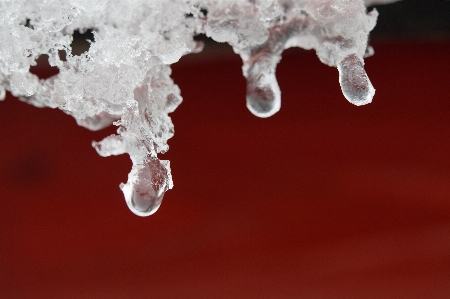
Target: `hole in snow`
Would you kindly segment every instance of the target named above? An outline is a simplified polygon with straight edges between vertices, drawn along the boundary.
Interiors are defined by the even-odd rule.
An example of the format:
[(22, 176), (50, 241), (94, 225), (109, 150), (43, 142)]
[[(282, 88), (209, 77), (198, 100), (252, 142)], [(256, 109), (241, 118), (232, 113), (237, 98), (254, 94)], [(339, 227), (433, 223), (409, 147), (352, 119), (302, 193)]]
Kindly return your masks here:
[(59, 69), (58, 68), (54, 66), (50, 66), (50, 65), (48, 61), (48, 55), (44, 54), (40, 55), (36, 61), (37, 64), (35, 66), (31, 66), (29, 72), (36, 75), (41, 79), (46, 79), (59, 73)]
[(88, 29), (87, 30), (83, 32), (79, 30), (75, 30), (73, 34), (73, 40), (71, 44), (72, 51), (72, 55), (77, 56), (78, 56), (88, 51), (90, 47), (90, 43), (95, 41), (94, 40), (93, 29)]

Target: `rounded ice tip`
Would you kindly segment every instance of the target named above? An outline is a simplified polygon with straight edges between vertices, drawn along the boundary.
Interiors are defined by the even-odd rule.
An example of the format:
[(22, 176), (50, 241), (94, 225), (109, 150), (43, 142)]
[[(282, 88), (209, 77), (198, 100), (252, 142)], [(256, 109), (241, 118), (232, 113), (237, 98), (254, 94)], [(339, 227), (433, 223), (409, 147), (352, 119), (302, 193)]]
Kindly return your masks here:
[(350, 54), (343, 59), (338, 65), (339, 75), (339, 80), (343, 94), (349, 102), (355, 105), (359, 106), (367, 104), (371, 102), (375, 93), (375, 90), (370, 81), (364, 69), (363, 63), (361, 59), (355, 54)]

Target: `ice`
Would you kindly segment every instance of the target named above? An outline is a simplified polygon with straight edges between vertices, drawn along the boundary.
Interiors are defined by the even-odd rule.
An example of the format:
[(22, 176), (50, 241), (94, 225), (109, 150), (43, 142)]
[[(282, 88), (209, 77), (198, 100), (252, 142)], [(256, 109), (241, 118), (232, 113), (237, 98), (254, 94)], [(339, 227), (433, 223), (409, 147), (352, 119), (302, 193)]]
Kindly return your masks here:
[(156, 158), (151, 157), (143, 165), (133, 166), (131, 173), (130, 171), (128, 182), (121, 185), (127, 204), (131, 211), (140, 216), (148, 216), (156, 212), (160, 205), (163, 198), (164, 194), (170, 185), (170, 177), (168, 173), (168, 161), (161, 161)]
[(4, 100), (6, 95), (6, 91), (4, 87), (0, 85), (0, 101)]
[(255, 115), (261, 117), (268, 117), (279, 111), (281, 104), (281, 93), (275, 75), (275, 66), (277, 62), (270, 54), (268, 55), (261, 54), (257, 57), (253, 58), (253, 61), (249, 63), (246, 73), (247, 81), (247, 108)]
[(364, 69), (362, 61), (355, 54), (351, 54), (346, 57), (338, 64), (339, 76), (339, 81), (344, 95), (349, 102), (353, 104), (358, 106), (367, 104), (371, 102), (374, 95), (375, 91)]
[[(285, 49), (292, 47), (314, 49), (322, 62), (339, 69), (339, 81), (344, 95), (351, 104), (362, 105), (371, 102), (375, 91), (364, 69), (364, 58), (373, 54), (373, 50), (367, 43), (369, 33), (376, 24), (377, 10), (367, 12), (366, 5), (394, 1), (359, 0), (97, 0), (0, 0), (0, 100), (4, 100), (6, 90), (21, 100), (38, 107), (57, 108), (74, 117), (79, 125), (92, 130), (99, 130), (113, 124), (118, 127), (117, 134), (109, 136), (98, 142), (92, 142), (100, 156), (128, 154), (133, 164), (126, 183), (120, 185), (130, 210), (140, 216), (150, 215), (159, 208), (165, 192), (173, 187), (169, 161), (160, 160), (159, 156), (169, 149), (167, 142), (175, 132), (169, 113), (173, 112), (182, 101), (179, 88), (171, 78), (171, 64), (176, 63), (185, 54), (201, 52), (202, 44), (193, 40), (196, 34), (205, 34), (216, 41), (230, 44), (243, 61), (242, 71), (247, 81), (247, 108), (258, 117), (268, 117), (279, 111), (281, 104), (281, 93), (276, 77), (276, 68)], [(72, 36), (75, 31), (84, 32), (91, 29), (94, 36), (88, 51), (78, 55), (72, 55)], [(49, 64), (59, 70), (58, 74), (46, 79), (40, 79), (29, 71), (40, 55), (47, 55)], [(59, 55), (65, 51), (64, 60)]]

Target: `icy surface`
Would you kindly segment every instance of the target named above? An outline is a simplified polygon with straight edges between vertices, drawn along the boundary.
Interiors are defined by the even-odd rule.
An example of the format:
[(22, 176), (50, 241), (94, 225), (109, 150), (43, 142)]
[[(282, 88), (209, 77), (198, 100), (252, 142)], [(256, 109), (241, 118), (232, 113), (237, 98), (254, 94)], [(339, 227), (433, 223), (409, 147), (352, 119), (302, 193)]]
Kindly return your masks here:
[[(176, 63), (183, 55), (201, 51), (202, 45), (194, 41), (193, 36), (202, 32), (216, 41), (229, 43), (243, 61), (243, 74), (247, 79), (247, 108), (258, 117), (268, 117), (280, 110), (281, 94), (275, 75), (276, 68), (284, 49), (291, 47), (314, 49), (322, 62), (338, 68), (341, 87), (345, 97), (351, 104), (360, 105), (370, 103), (375, 91), (364, 69), (364, 57), (374, 52), (367, 44), (368, 34), (376, 24), (377, 10), (367, 11), (363, 0), (96, 0), (0, 0), (0, 100), (4, 99), (6, 90), (22, 100), (38, 107), (58, 108), (73, 116), (79, 125), (96, 131), (112, 124), (118, 126), (117, 134), (92, 144), (101, 156), (129, 154), (133, 164), (127, 183), (120, 185), (130, 210), (141, 216), (151, 215), (158, 209), (165, 192), (173, 187), (169, 161), (159, 160), (157, 154), (168, 151), (167, 140), (173, 136), (174, 130), (169, 114), (181, 103), (180, 91), (171, 78), (171, 64)], [(88, 51), (78, 56), (72, 54), (71, 44), (74, 30), (83, 31), (93, 29), (94, 39)], [(44, 80), (29, 72), (39, 55), (47, 54), (49, 64), (58, 68), (60, 73)], [(366, 0), (366, 4), (388, 1)], [(65, 61), (60, 58), (60, 52), (65, 52)]]

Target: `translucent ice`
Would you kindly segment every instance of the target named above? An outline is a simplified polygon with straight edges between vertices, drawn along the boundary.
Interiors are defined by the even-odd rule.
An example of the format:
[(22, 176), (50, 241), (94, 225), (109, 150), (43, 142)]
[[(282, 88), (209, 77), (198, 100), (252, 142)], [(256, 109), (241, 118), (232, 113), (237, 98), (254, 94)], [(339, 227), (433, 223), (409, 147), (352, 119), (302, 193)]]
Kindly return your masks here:
[[(58, 108), (73, 116), (79, 125), (96, 131), (113, 124), (118, 127), (117, 134), (92, 144), (101, 156), (129, 154), (133, 164), (127, 183), (121, 185), (128, 207), (137, 215), (144, 216), (154, 213), (160, 205), (165, 192), (173, 187), (169, 161), (159, 160), (158, 155), (168, 151), (167, 141), (175, 133), (169, 115), (181, 102), (180, 90), (171, 78), (170, 64), (176, 63), (184, 54), (200, 52), (203, 45), (193, 40), (195, 35), (203, 33), (216, 41), (230, 44), (243, 61), (243, 74), (247, 80), (247, 108), (258, 117), (268, 117), (279, 111), (281, 104), (281, 93), (276, 78), (276, 68), (284, 49), (291, 47), (314, 49), (322, 62), (339, 69), (339, 80), (344, 96), (356, 106), (369, 103), (374, 95), (374, 90), (364, 69), (364, 57), (373, 52), (367, 44), (368, 34), (376, 24), (377, 10), (367, 13), (365, 5), (389, 1), (376, 0), (265, 0), (0, 0), (0, 100), (4, 99), (6, 90), (22, 100), (38, 107)], [(95, 37), (87, 51), (78, 56), (72, 53), (72, 36), (75, 31), (84, 32), (90, 28)], [(36, 65), (36, 58), (47, 54), (49, 64), (60, 69), (58, 74), (46, 79), (40, 79), (30, 71), (30, 67)]]
[(363, 105), (370, 103), (374, 95), (375, 91), (364, 69), (362, 61), (354, 54), (350, 54), (338, 63), (339, 77), (339, 81), (344, 95), (348, 101), (358, 106)]
[(133, 166), (133, 168), (129, 175), (129, 179), (127, 183), (121, 185), (128, 207), (136, 214), (140, 216), (147, 216), (156, 212), (160, 205), (165, 192), (170, 187), (170, 178), (167, 172), (168, 166), (168, 161), (161, 161), (156, 158), (150, 158), (143, 165), (139, 165), (139, 167)]

